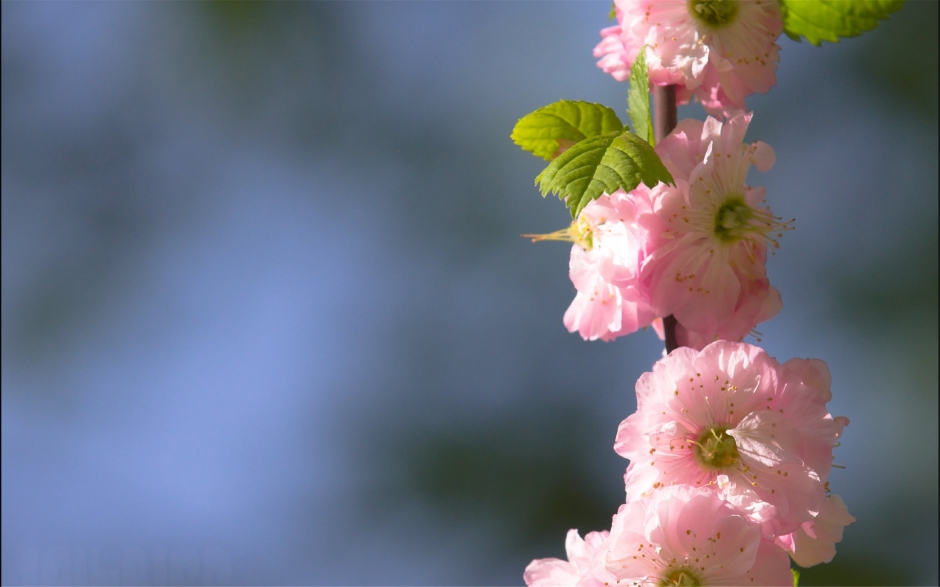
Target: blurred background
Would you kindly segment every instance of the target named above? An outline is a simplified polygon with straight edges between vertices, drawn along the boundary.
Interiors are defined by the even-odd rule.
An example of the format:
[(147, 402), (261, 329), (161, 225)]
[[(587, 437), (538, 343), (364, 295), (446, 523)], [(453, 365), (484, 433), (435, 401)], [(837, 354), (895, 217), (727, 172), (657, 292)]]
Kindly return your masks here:
[[(518, 235), (560, 229), (570, 220), (561, 201), (541, 198), (531, 182), (543, 163), (513, 145), (508, 136), (518, 117), (561, 98), (602, 102), (624, 112), (626, 87), (599, 71), (591, 54), (610, 7), (604, 2), (2, 3), (2, 583), (7, 584), (519, 584), (530, 559), (564, 555), (565, 532), (605, 529), (622, 500), (624, 461), (611, 450), (618, 423), (635, 409), (634, 382), (662, 353), (651, 330), (607, 343), (588, 343), (564, 330), (561, 316), (575, 293), (567, 275), (568, 245), (530, 242)], [(757, 114), (747, 137), (772, 144), (778, 164), (750, 184), (766, 186), (775, 214), (798, 221), (767, 268), (786, 305), (781, 315), (761, 326), (764, 347), (776, 358), (822, 357), (834, 373), (832, 412), (851, 418), (830, 482), (855, 516), (833, 563), (804, 571), (803, 585), (936, 584), (938, 573), (937, 2), (913, 1), (871, 34), (820, 48), (783, 38), (777, 88), (748, 102)], [(700, 106), (682, 108), (679, 116), (704, 118)]]

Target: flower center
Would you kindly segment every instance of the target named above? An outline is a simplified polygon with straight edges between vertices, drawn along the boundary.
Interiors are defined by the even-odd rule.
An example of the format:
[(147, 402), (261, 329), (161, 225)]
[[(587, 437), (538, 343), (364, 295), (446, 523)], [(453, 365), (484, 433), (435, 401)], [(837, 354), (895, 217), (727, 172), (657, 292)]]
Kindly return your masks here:
[(727, 429), (723, 427), (714, 427), (705, 430), (697, 441), (693, 443), (693, 453), (696, 461), (706, 469), (723, 469), (734, 465), (739, 460), (739, 455), (734, 438), (727, 433)]
[(689, 567), (683, 566), (678, 567), (671, 567), (665, 572), (657, 583), (657, 587), (676, 587), (680, 586), (697, 587), (705, 585), (700, 575)]
[(715, 236), (723, 243), (732, 244), (744, 238), (748, 232), (752, 231), (756, 228), (751, 221), (755, 216), (754, 210), (746, 204), (742, 198), (735, 196), (725, 201), (718, 209), (715, 215), (713, 231)]
[(721, 243), (731, 245), (746, 239), (758, 242), (763, 239), (775, 248), (779, 248), (779, 243), (777, 239), (783, 236), (783, 232), (793, 229), (793, 220), (785, 221), (778, 217), (773, 216), (767, 208), (753, 208), (746, 203), (742, 195), (732, 195), (727, 197), (714, 213), (711, 224), (712, 235)]
[[(523, 234), (522, 237), (531, 238), (532, 242), (536, 242), (549, 240), (573, 242), (588, 252), (593, 248), (594, 232), (596, 227), (592, 226), (586, 217), (583, 216), (572, 222), (569, 227), (551, 233), (543, 234)], [(602, 218), (599, 225), (604, 223)]]
[(688, 10), (691, 16), (703, 24), (713, 29), (720, 29), (729, 26), (735, 22), (739, 11), (739, 0), (688, 0)]
[(593, 228), (586, 218), (580, 217), (577, 220), (573, 221), (568, 230), (574, 242), (589, 252), (593, 247), (594, 226)]

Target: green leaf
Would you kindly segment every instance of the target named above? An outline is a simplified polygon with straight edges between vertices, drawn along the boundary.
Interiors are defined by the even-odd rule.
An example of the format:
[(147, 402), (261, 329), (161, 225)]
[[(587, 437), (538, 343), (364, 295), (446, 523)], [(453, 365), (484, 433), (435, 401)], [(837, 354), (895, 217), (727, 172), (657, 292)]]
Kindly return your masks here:
[(608, 15), (608, 20), (611, 21), (616, 19), (616, 6), (615, 2), (612, 1), (610, 11)]
[(603, 105), (579, 101), (562, 100), (541, 108), (525, 116), (518, 121), (511, 134), (512, 140), (523, 149), (549, 161), (558, 155), (561, 147), (569, 147), (574, 143), (589, 138), (622, 131), (623, 125), (613, 110)]
[(605, 193), (612, 193), (618, 189), (630, 191), (642, 183), (652, 188), (661, 181), (672, 184), (674, 180), (651, 145), (647, 142), (629, 131), (610, 133), (586, 139), (572, 146), (552, 161), (536, 178), (543, 196), (551, 192), (565, 201), (574, 219), (589, 202)]
[(784, 25), (784, 32), (795, 40), (805, 37), (811, 44), (820, 45), (821, 41), (838, 42), (841, 37), (852, 37), (875, 28), (879, 22), (902, 7), (905, 0), (781, 0), (781, 9)]
[(645, 48), (638, 53), (632, 65), (627, 98), (629, 115), (635, 134), (647, 140), (651, 145), (655, 145), (655, 140), (653, 136), (653, 128), (650, 111), (650, 98), (649, 81), (645, 58)]
[(798, 587), (799, 580), (800, 576), (800, 572), (798, 570), (794, 569), (791, 568), (791, 572), (793, 576), (793, 587)]

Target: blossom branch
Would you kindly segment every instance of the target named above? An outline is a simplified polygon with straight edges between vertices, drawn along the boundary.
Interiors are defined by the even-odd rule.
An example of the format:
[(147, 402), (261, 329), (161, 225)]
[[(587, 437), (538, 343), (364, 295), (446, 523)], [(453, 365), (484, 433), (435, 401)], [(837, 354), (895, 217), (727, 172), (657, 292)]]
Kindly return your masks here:
[(667, 354), (679, 347), (676, 334), (677, 321), (675, 317), (671, 314), (663, 318), (663, 324), (665, 343), (665, 347)]
[[(657, 144), (664, 139), (677, 125), (677, 114), (676, 87), (672, 85), (661, 86), (656, 84), (653, 89), (654, 113), (654, 133)], [(678, 347), (676, 336), (676, 329), (677, 321), (673, 315), (664, 316), (663, 323), (666, 353), (670, 353)]]
[(653, 88), (654, 110), (654, 130), (657, 143), (667, 136), (677, 125), (677, 113), (676, 88), (673, 84), (664, 86), (656, 85)]

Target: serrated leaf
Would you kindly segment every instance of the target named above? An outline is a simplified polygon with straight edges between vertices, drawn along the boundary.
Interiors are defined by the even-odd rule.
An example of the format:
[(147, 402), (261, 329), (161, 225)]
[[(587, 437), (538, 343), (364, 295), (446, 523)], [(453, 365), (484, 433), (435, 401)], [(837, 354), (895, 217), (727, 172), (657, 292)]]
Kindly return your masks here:
[(645, 139), (651, 145), (655, 145), (650, 109), (650, 101), (649, 81), (645, 57), (645, 46), (638, 54), (632, 65), (627, 98), (629, 115), (635, 135)]
[(589, 202), (606, 193), (612, 193), (618, 189), (630, 191), (642, 183), (652, 188), (661, 181), (672, 184), (674, 180), (651, 145), (631, 132), (625, 131), (593, 137), (579, 142), (554, 159), (536, 179), (543, 196), (551, 192), (565, 201), (574, 219)]
[(790, 37), (798, 41), (802, 35), (813, 45), (820, 45), (821, 41), (838, 42), (841, 37), (850, 37), (859, 35), (876, 27), (882, 21), (903, 6), (905, 0), (781, 0), (781, 12), (784, 24), (784, 32)]
[(511, 135), (512, 140), (523, 149), (549, 161), (558, 155), (559, 148), (589, 138), (622, 131), (623, 125), (613, 110), (600, 104), (578, 101), (563, 100), (538, 109), (520, 119), (515, 126)]

